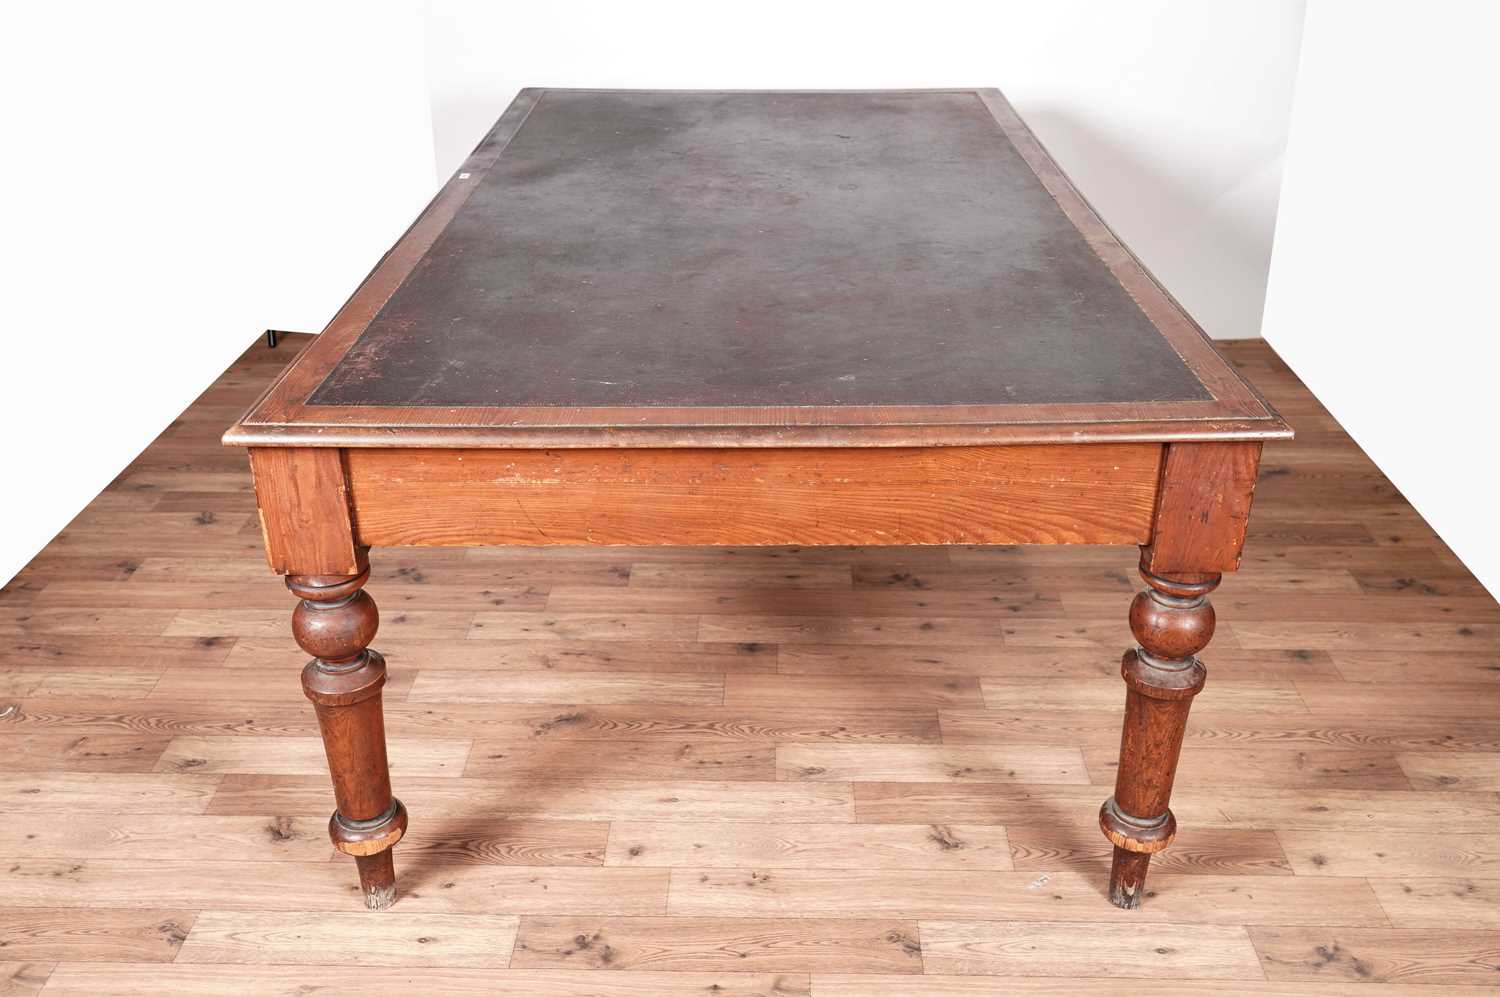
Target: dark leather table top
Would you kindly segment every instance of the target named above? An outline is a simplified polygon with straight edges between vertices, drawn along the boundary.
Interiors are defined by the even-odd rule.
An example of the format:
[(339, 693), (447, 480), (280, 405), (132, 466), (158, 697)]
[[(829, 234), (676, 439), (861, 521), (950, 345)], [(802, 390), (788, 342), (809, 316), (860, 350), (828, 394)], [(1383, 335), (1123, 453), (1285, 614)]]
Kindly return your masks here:
[(995, 91), (678, 92), (526, 90), (413, 229), (283, 384), (246, 424), (541, 426), (563, 427), (797, 425), (799, 410), (815, 425), (1251, 420), (1273, 436), (1281, 423), (1207, 345), (1198, 331), (1105, 229)]

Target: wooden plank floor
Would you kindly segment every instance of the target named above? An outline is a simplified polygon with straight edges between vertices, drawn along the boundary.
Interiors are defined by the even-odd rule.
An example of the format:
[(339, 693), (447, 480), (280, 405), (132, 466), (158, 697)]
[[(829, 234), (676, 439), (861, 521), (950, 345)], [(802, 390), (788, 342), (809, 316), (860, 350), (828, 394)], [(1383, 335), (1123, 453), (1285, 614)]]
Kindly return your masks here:
[(1250, 341), (1225, 348), (1298, 428), (1297, 442), (1267, 448), (1245, 567), (1215, 594), (1222, 624), (1207, 654), (1211, 683), (1195, 704), (1175, 805), (1184, 833), (1155, 867), (1145, 908), (1123, 913), (1104, 901), (1108, 850), (1094, 818), (1113, 781), (1135, 550), (1119, 548), (377, 550), (372, 557), (395, 784), (412, 815), (412, 834), (396, 851), (403, 899), (385, 914), (359, 910), (352, 863), (333, 854), (323, 830), (331, 802), (313, 715), (299, 688), (288, 592), (264, 567), (244, 453), (219, 448), (217, 436), (307, 339), (291, 336), (275, 351), (255, 345), (0, 594), (0, 994), (267, 995), (370, 992), (620, 997), (969, 997), (983, 994), (1114, 995), (1149, 978), (1153, 995), (1459, 997), (1500, 986), (1500, 608), (1267, 347)]

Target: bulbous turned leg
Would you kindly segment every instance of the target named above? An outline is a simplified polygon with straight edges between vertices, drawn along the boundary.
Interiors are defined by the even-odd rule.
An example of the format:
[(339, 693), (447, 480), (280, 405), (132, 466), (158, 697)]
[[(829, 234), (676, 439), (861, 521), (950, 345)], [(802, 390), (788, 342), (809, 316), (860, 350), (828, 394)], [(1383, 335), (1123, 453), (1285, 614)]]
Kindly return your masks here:
[(367, 647), (378, 627), (378, 610), (364, 588), (369, 568), (354, 576), (287, 576), (287, 587), (302, 600), (293, 613), (293, 633), (301, 648), (313, 656), (301, 675), (304, 692), (315, 705), (333, 783), (337, 808), (330, 820), (329, 833), (335, 847), (356, 859), (367, 908), (386, 908), (395, 901), (395, 877), (391, 850), (407, 829), (405, 807), (391, 795), (384, 731), (381, 692), (387, 674), (384, 658)]
[(1221, 581), (1217, 573), (1163, 577), (1141, 569), (1148, 587), (1136, 596), (1130, 608), (1130, 624), (1138, 646), (1124, 654), (1121, 671), (1128, 690), (1115, 794), (1101, 808), (1099, 824), (1114, 848), (1110, 882), (1110, 901), (1121, 908), (1139, 907), (1151, 855), (1165, 848), (1175, 838), (1176, 821), (1168, 806), (1191, 701), (1204, 685), (1207, 671), (1195, 655), (1209, 643), (1214, 630), (1215, 614), (1207, 596)]

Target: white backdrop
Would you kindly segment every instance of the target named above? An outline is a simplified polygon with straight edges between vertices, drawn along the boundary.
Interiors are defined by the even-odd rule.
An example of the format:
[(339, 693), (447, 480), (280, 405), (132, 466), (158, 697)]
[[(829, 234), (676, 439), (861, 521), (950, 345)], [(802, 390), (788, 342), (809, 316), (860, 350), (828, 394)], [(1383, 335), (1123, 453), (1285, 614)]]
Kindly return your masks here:
[(8, 580), (267, 326), (317, 331), (431, 195), (434, 179), (419, 10), (410, 4), (261, 0), (252, 4), (51, 2), (8, 8), (0, 38), (4, 154), (0, 156), (0, 266), (6, 334), (0, 345), (0, 408), (5, 480), (0, 485), (0, 580)]
[(767, 0), (751, 7), (679, 2), (380, 2), (263, 0), (255, 4), (55, 2), (10, 10), (0, 40), (6, 154), (0, 157), (8, 331), (0, 358), (0, 405), (7, 479), (0, 491), (0, 580), (11, 577), (265, 327), (318, 330), (522, 85), (684, 87), (1001, 86), (1104, 216), (1215, 337), (1257, 334), (1302, 17), (1302, 0), (1079, 0), (901, 3)]
[(1496, 233), (1500, 231), (1500, 145), (1494, 129), (1500, 76), (1493, 46), (1500, 35), (1500, 7), (1461, 0), (1427, 0), (1418, 18), (1407, 5), (1312, 0), (1295, 105), (1290, 155), (1265, 315), (1265, 336), (1491, 593), (1500, 596), (1500, 549), (1495, 520), (1500, 502), (1500, 394), (1495, 387), (1500, 358)]

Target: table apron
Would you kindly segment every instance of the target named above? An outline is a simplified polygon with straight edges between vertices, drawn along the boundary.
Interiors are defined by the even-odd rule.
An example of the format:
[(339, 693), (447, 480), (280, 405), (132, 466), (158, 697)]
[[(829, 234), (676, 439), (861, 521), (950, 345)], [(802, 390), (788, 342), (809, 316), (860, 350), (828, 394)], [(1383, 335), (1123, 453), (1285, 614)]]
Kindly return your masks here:
[(349, 449), (342, 452), (355, 540), (362, 546), (547, 545), (839, 545), (1148, 543), (1164, 451), (1158, 443), (897, 448), (691, 449)]

